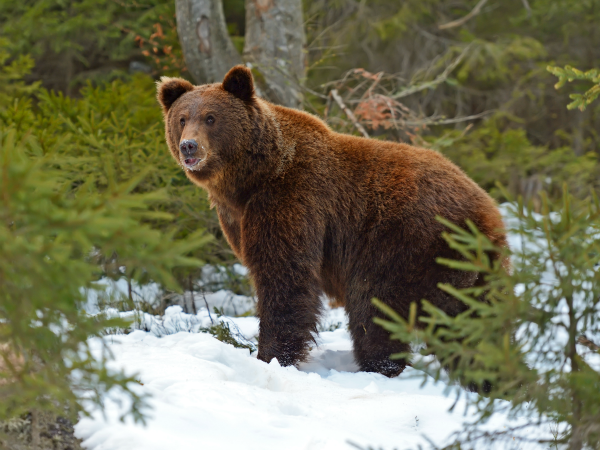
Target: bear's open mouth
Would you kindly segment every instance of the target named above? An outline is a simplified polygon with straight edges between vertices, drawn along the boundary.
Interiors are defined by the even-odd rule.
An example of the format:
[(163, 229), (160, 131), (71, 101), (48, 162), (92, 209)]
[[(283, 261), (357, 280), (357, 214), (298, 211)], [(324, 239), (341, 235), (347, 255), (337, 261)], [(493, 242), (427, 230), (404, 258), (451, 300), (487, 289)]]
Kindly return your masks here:
[(191, 168), (195, 166), (199, 161), (200, 163), (200, 159), (196, 158), (190, 158), (184, 160), (184, 164), (185, 164), (187, 168)]

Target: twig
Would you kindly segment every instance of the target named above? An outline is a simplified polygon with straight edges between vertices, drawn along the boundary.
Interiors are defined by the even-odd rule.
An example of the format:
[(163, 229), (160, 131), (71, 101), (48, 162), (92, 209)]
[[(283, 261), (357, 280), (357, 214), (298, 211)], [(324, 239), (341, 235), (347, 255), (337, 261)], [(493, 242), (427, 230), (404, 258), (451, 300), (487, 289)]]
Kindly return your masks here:
[(309, 93), (325, 100), (326, 98), (327, 100), (327, 96), (311, 89), (302, 84), (298, 83), (296, 83), (296, 87), (297, 87), (301, 90), (305, 91)]
[(596, 352), (600, 350), (600, 346), (599, 346), (589, 339), (584, 335), (578, 336), (577, 343), (585, 346), (591, 350)]
[(541, 439), (537, 440), (538, 443), (542, 443), (542, 444), (546, 443), (557, 444), (562, 444), (567, 443), (571, 440), (570, 439), (569, 437), (563, 437), (565, 438), (557, 439), (554, 438), (550, 439)]
[(214, 322), (211, 315), (210, 309), (208, 303), (206, 299), (204, 290), (201, 290), (202, 294), (206, 307), (210, 319), (212, 324), (214, 324)]
[(410, 87), (396, 94), (391, 95), (391, 98), (396, 99), (402, 98), (423, 90), (434, 87), (441, 83), (445, 81), (451, 72), (461, 63), (468, 51), (473, 46), (470, 43), (453, 62), (437, 77), (434, 80)]
[(127, 277), (128, 293), (128, 298), (134, 308), (136, 308), (135, 307), (132, 296), (132, 289), (131, 278)]
[(412, 126), (429, 125), (440, 125), (453, 124), (481, 118), (494, 112), (496, 110), (490, 110), (474, 115), (453, 118), (451, 119), (445, 119), (437, 120), (433, 118), (424, 119), (422, 121), (404, 122), (404, 125)]
[(330, 94), (347, 116), (353, 123), (358, 130), (364, 137), (369, 138), (368, 134), (364, 127), (358, 122), (355, 116), (351, 110), (345, 105), (342, 99), (339, 95), (337, 89), (330, 90)]
[(376, 74), (376, 77), (374, 81), (370, 87), (365, 92), (362, 97), (363, 99), (365, 96), (369, 96), (370, 97), (374, 89), (379, 83), (381, 79), (384, 74), (384, 72), (378, 72), (380, 73)]
[(482, 8), (488, 0), (480, 0), (471, 12), (462, 18), (442, 25), (437, 26), (440, 29), (447, 29), (457, 27), (462, 25), (475, 16), (479, 14)]
[(197, 315), (197, 311), (195, 303), (194, 292), (194, 288), (191, 277), (191, 273), (188, 278), (190, 291), (191, 295), (192, 311), (194, 315)]
[(324, 118), (327, 122), (329, 112), (331, 108), (332, 96), (327, 96), (327, 99), (324, 112)]

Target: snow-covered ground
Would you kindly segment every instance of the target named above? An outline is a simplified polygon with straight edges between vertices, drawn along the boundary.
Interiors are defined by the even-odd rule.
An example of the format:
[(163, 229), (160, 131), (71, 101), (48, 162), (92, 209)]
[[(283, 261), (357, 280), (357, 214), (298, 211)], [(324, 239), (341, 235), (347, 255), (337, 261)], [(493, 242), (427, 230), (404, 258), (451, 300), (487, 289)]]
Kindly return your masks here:
[[(148, 316), (143, 319), (148, 332), (137, 330), (127, 335), (105, 336), (115, 357), (113, 367), (121, 367), (136, 375), (141, 384), (136, 390), (150, 396), (147, 426), (133, 424), (130, 419), (120, 423), (119, 418), (126, 407), (117, 393), (107, 401), (105, 413), (96, 411), (76, 425), (76, 435), (84, 440), (84, 448), (97, 450), (232, 449), (262, 450), (275, 449), (353, 449), (356, 445), (386, 450), (416, 448), (418, 444), (427, 445), (425, 436), (438, 445), (444, 444), (468, 417), (464, 415), (464, 400), (450, 413), (455, 397), (445, 395), (446, 385), (429, 383), (423, 388), (415, 370), (407, 369), (400, 377), (389, 379), (379, 374), (358, 372), (351, 353), (351, 342), (346, 327), (347, 320), (342, 309), (327, 309), (321, 325), (326, 329), (341, 323), (338, 329), (320, 332), (317, 346), (311, 350), (311, 360), (300, 367), (280, 367), (275, 360), (269, 364), (259, 361), (245, 349), (235, 348), (197, 330), (211, 324), (206, 309), (201, 309), (196, 316), (185, 314), (175, 305), (160, 319)], [(234, 318), (213, 316), (213, 320), (225, 320), (250, 339), (258, 333), (258, 320), (253, 317)], [(500, 429), (506, 425), (504, 416), (496, 416), (489, 425), (490, 429)], [(495, 448), (509, 448), (505, 442)]]
[[(317, 346), (310, 351), (310, 360), (299, 367), (280, 367), (276, 361), (267, 364), (256, 359), (256, 354), (221, 342), (201, 330), (218, 322), (226, 322), (239, 340), (254, 341), (258, 331), (258, 320), (254, 317), (232, 317), (253, 309), (253, 299), (221, 291), (194, 298), (197, 315), (185, 314), (180, 306), (169, 307), (163, 317), (109, 310), (104, 312), (129, 320), (135, 330), (128, 335), (118, 334), (104, 337), (115, 357), (111, 365), (136, 375), (141, 384), (136, 390), (150, 397), (146, 426), (118, 420), (127, 407), (126, 401), (116, 392), (107, 400), (104, 413), (94, 410), (90, 417), (82, 417), (74, 429), (86, 448), (92, 450), (159, 450), (174, 449), (299, 450), (372, 448), (386, 450), (448, 445), (452, 433), (459, 431), (474, 413), (465, 411), (466, 397), (477, 395), (463, 392), (452, 413), (448, 411), (456, 400), (456, 387), (431, 380), (422, 387), (422, 373), (408, 367), (398, 378), (390, 379), (378, 374), (359, 372), (352, 356), (352, 344), (346, 328), (347, 319), (343, 310), (326, 308), (321, 323)], [(483, 440), (475, 448), (534, 448), (547, 449), (548, 445), (527, 445), (514, 441), (510, 440), (494, 444)], [(487, 425), (488, 430), (505, 430), (520, 422), (509, 422), (504, 415), (494, 415)], [(526, 430), (521, 433), (531, 439), (537, 433), (550, 437), (546, 430)], [(211, 311), (216, 305), (226, 316), (208, 315), (207, 304)], [(94, 312), (95, 296), (91, 291), (88, 311)], [(110, 288), (126, 292), (127, 286), (117, 283)], [(511, 246), (518, 249), (521, 243), (511, 235)], [(101, 342), (97, 339), (91, 343), (100, 352)]]

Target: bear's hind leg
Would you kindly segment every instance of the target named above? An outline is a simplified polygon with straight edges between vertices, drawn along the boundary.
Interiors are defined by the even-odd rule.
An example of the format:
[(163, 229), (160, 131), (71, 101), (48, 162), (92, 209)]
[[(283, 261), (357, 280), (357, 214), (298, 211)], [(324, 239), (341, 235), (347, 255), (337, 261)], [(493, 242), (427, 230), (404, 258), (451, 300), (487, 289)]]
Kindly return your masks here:
[(405, 368), (408, 362), (404, 359), (390, 359), (391, 355), (397, 353), (410, 352), (410, 345), (396, 340), (390, 340), (390, 334), (380, 326), (372, 322), (372, 317), (350, 317), (350, 318), (350, 331), (353, 339), (354, 355), (356, 362), (362, 371), (380, 373), (388, 377), (393, 377), (399, 375)]

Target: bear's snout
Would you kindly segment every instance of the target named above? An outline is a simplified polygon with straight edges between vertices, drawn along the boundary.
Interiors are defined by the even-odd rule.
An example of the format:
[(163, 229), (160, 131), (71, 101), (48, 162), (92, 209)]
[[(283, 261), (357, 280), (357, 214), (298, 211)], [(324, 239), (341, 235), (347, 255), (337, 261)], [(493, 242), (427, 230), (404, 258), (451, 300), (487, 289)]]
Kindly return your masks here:
[(179, 147), (184, 159), (184, 165), (190, 170), (194, 167), (203, 159), (205, 155), (198, 155), (198, 143), (193, 139), (186, 139), (181, 142)]
[(193, 157), (197, 152), (198, 148), (198, 146), (197, 142), (193, 139), (187, 139), (182, 141), (181, 142), (179, 148), (184, 157), (189, 158)]

